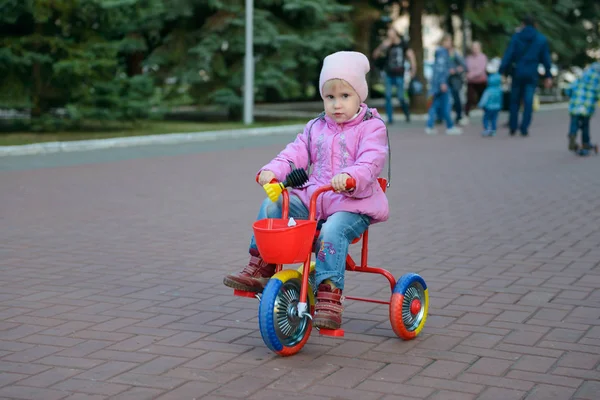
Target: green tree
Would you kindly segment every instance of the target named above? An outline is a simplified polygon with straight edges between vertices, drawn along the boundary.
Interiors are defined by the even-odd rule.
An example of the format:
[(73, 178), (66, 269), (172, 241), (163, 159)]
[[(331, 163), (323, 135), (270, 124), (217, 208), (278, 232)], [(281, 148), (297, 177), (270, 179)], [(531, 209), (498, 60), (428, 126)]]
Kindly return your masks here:
[[(31, 109), (32, 129), (52, 129), (78, 125), (87, 120), (130, 120), (147, 117), (152, 105), (154, 85), (149, 76), (128, 77), (123, 59), (133, 45), (125, 28), (134, 25), (135, 17), (127, 15), (127, 8), (149, 2), (140, 0), (0, 0), (0, 27), (2, 35), (0, 42), (0, 74), (5, 77), (2, 82), (2, 106)], [(67, 111), (66, 115), (56, 114), (57, 109)]]
[(598, 24), (600, 16), (600, 3), (596, 0), (428, 0), (423, 3), (427, 12), (448, 17), (444, 21), (443, 28), (454, 35), (450, 17), (457, 16), (464, 22), (466, 20), (470, 22), (474, 39), (480, 40), (483, 44), (486, 52), (489, 56), (501, 56), (504, 52), (512, 35), (520, 24), (521, 18), (526, 14), (532, 15), (537, 19), (539, 30), (548, 37), (552, 51), (557, 57), (556, 61), (559, 65), (566, 66), (573, 64), (582, 65), (590, 60), (585, 53), (594, 43), (598, 43)]
[[(166, 95), (167, 99), (174, 99), (182, 92), (189, 93), (195, 102), (203, 103), (208, 102), (224, 106), (230, 111), (230, 115), (237, 118), (241, 113), (243, 89), (243, 63), (245, 51), (245, 15), (244, 2), (239, 0), (225, 0), (215, 1), (187, 0), (189, 13), (178, 18), (177, 24), (164, 35), (162, 44), (156, 48), (146, 62), (155, 67), (161, 79), (175, 81)], [(307, 90), (312, 86), (314, 95), (321, 61), (330, 52), (351, 48), (352, 36), (348, 23), (350, 7), (328, 0), (256, 0), (254, 14), (255, 94), (256, 101), (304, 98), (308, 95)]]
[(482, 41), (488, 54), (494, 56), (501, 56), (506, 48), (512, 34), (523, 16), (529, 14), (535, 17), (540, 31), (546, 35), (550, 43), (551, 51), (557, 55), (557, 63), (562, 66), (569, 66), (574, 63), (582, 65), (590, 60), (585, 53), (594, 43), (598, 43), (598, 21), (600, 17), (600, 4), (595, 0), (530, 0), (526, 2), (519, 0), (467, 0), (465, 16), (472, 24), (474, 37)]

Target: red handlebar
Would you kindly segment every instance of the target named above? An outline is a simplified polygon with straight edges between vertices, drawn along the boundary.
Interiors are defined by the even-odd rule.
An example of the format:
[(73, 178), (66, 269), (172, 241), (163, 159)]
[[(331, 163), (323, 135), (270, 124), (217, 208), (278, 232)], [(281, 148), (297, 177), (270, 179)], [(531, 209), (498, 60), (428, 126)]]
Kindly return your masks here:
[[(325, 192), (329, 191), (334, 190), (332, 185), (327, 185), (317, 188), (312, 195), (310, 201), (309, 216), (309, 220), (316, 220), (316, 204), (318, 196)], [(356, 180), (351, 177), (346, 180), (346, 191), (350, 191), (356, 188)]]
[[(351, 177), (347, 179), (345, 184), (347, 192), (352, 190), (355, 189), (356, 185), (356, 180), (353, 178)], [(275, 178), (271, 180), (270, 183), (276, 183), (279, 181)], [(258, 182), (259, 175), (257, 175), (256, 178), (256, 182)]]
[(351, 190), (355, 189), (356, 185), (356, 180), (353, 178), (351, 177), (347, 179), (345, 184), (346, 188), (346, 190), (350, 191)]
[[(309, 218), (311, 220), (316, 220), (316, 202), (319, 195), (325, 192), (329, 191), (334, 190), (332, 185), (326, 185), (318, 188), (313, 194), (310, 199)], [(283, 197), (283, 209), (282, 218), (286, 219), (288, 218), (289, 204), (289, 197), (288, 193), (285, 189), (282, 193)], [(346, 180), (345, 186), (347, 191), (351, 191), (356, 188), (356, 180), (351, 177)], [(278, 182), (277, 179), (273, 179), (270, 183), (274, 183)], [(258, 175), (257, 173), (256, 180), (258, 182), (259, 173)]]

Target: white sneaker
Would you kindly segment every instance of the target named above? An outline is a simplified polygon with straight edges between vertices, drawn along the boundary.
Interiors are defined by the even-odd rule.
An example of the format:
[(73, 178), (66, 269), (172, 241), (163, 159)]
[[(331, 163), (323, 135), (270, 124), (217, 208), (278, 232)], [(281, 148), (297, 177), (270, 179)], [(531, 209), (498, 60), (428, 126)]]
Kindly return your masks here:
[(470, 122), (468, 117), (463, 117), (459, 122), (460, 125), (463, 126), (467, 126), (469, 123)]
[(425, 133), (429, 135), (435, 135), (437, 134), (437, 130), (434, 128), (425, 128)]
[(447, 130), (446, 133), (448, 135), (461, 135), (463, 132), (461, 128), (455, 126), (455, 127), (452, 128)]

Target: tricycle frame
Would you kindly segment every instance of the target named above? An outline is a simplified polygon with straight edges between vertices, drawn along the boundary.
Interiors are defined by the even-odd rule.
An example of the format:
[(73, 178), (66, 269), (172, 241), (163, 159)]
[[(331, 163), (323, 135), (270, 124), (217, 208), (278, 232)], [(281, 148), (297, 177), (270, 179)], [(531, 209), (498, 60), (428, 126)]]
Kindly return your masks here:
[[(396, 278), (390, 272), (382, 268), (372, 267), (368, 266), (368, 247), (369, 229), (367, 228), (360, 239), (359, 237), (351, 243), (356, 243), (362, 239), (361, 257), (360, 264), (357, 264), (352, 257), (348, 254), (346, 260), (346, 270), (357, 272), (383, 275), (388, 280), (392, 294), (396, 283)], [(311, 265), (312, 251), (310, 251), (303, 265), (302, 280), (298, 308), (298, 314), (303, 317), (313, 318), (308, 310), (307, 297), (309, 285), (309, 277)], [(333, 190), (332, 185), (325, 185), (317, 189), (311, 197), (310, 202), (308, 219), (312, 221), (316, 221), (316, 203), (318, 198), (322, 193)], [(289, 219), (289, 193), (286, 187), (282, 192), (282, 219)], [(391, 301), (380, 300), (372, 298), (368, 298), (351, 296), (345, 296), (346, 299), (350, 300), (390, 305)], [(320, 329), (319, 332), (324, 335), (339, 336), (343, 336), (343, 329), (334, 330)], [(247, 297), (261, 297), (255, 293), (246, 292), (235, 290), (234, 294), (238, 296)], [(378, 182), (385, 192), (387, 181), (382, 178), (378, 178)], [(277, 264), (275, 273), (280, 272), (283, 268), (283, 264)], [(347, 187), (353, 187), (355, 184), (352, 178), (348, 182)], [(314, 237), (318, 237), (318, 232), (316, 232)]]

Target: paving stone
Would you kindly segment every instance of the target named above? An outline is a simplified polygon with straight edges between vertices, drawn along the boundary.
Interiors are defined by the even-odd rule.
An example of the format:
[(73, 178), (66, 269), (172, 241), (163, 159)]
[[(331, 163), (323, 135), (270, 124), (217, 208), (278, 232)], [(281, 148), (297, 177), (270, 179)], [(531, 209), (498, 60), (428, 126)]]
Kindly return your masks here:
[(478, 374), (498, 376), (501, 376), (514, 364), (513, 361), (503, 360), (493, 359), (495, 358), (482, 357), (474, 364), (468, 369), (468, 372)]
[(583, 383), (581, 387), (576, 391), (574, 398), (577, 399), (592, 400), (596, 399), (600, 390), (600, 382), (594, 381), (588, 381)]
[(514, 364), (512, 368), (514, 369), (526, 371), (542, 373), (546, 373), (555, 364), (557, 360), (553, 358), (537, 356), (527, 355), (523, 355), (518, 362)]
[[(567, 110), (536, 113), (529, 139), (510, 138), (502, 129), (494, 140), (482, 140), (476, 118), (460, 137), (424, 135), (420, 124), (390, 126), (394, 181), (388, 191), (391, 219), (370, 229), (369, 264), (388, 268), (396, 279), (408, 272), (420, 273), (428, 284), (431, 304), (428, 322), (418, 339), (404, 341), (393, 333), (386, 305), (346, 301), (343, 338), (323, 337), (315, 329), (303, 350), (293, 357), (278, 357), (265, 346), (258, 327), (258, 300), (235, 297), (222, 283), (223, 275), (245, 265), (252, 224), (265, 192), (254, 182), (255, 172), (296, 136), (286, 135), (164, 146), (156, 146), (40, 156), (0, 157), (0, 200), (2, 207), (0, 286), (0, 398), (58, 400), (208, 399), (328, 399), (334, 393), (345, 398), (388, 400), (408, 399), (597, 399), (600, 366), (600, 260), (597, 201), (600, 196), (599, 158), (579, 159), (565, 149), (564, 126)], [(376, 275), (347, 273), (345, 295), (389, 299), (388, 281)], [(351, 255), (360, 258), (360, 247), (352, 246)]]
[(536, 386), (533, 390), (526, 398), (526, 400), (557, 400), (573, 398), (572, 397), (575, 392), (575, 389), (558, 386), (546, 385), (542, 384)]

